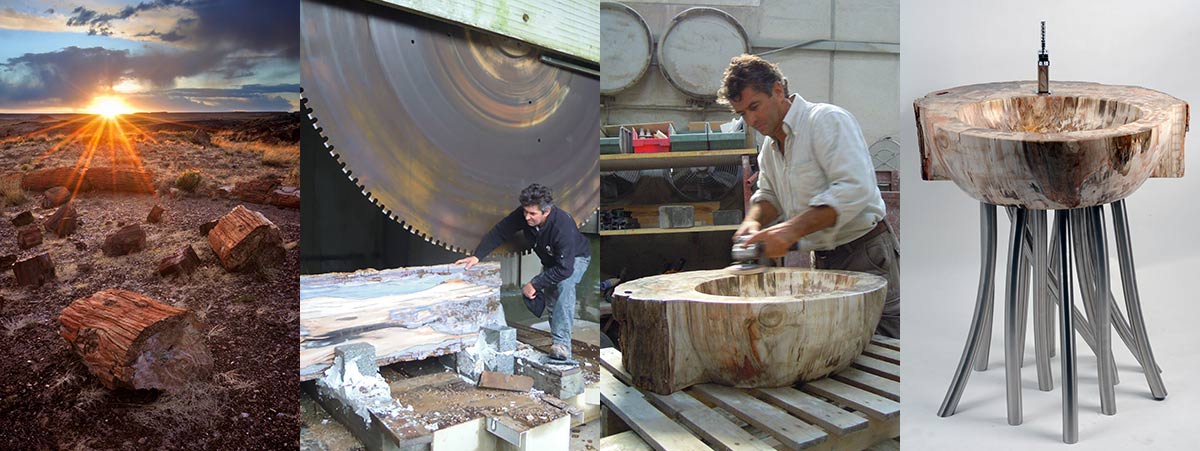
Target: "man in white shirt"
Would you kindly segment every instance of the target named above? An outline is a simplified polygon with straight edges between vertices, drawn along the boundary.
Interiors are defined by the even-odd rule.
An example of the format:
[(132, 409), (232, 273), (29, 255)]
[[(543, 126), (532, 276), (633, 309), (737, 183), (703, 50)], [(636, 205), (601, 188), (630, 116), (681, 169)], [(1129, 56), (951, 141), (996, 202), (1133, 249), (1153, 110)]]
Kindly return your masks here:
[(814, 251), (816, 268), (848, 270), (877, 274), (888, 279), (887, 300), (877, 333), (899, 339), (899, 249), (897, 241), (884, 220), (886, 207), (879, 191), (871, 158), (858, 123), (848, 111), (834, 105), (808, 102), (797, 94), (788, 95), (783, 77), (776, 65), (754, 55), (742, 55), (733, 59), (725, 71), (719, 98), (765, 137), (758, 159), (759, 166), (758, 189), (751, 198), (752, 205), (733, 238), (748, 235), (747, 244), (761, 242), (767, 257), (781, 257), (795, 243), (801, 251)]

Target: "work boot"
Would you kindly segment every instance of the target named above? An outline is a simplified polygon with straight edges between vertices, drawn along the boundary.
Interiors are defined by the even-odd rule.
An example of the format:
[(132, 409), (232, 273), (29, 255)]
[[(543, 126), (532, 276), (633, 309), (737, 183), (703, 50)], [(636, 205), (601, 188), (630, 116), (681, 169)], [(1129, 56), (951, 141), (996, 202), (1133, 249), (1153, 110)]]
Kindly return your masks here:
[(569, 346), (562, 344), (556, 343), (551, 346), (550, 351), (550, 358), (557, 360), (570, 360), (571, 356), (571, 351)]

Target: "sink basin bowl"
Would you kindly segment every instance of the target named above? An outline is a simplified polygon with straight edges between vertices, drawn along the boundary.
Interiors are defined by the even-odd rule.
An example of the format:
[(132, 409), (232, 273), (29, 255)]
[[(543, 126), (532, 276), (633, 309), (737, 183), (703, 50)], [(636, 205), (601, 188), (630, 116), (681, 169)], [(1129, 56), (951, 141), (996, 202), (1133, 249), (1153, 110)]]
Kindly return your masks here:
[(735, 276), (720, 270), (686, 272), (647, 277), (620, 284), (613, 293), (613, 315), (620, 325), (623, 365), (638, 387), (664, 395), (706, 381), (737, 387), (781, 387), (826, 376), (847, 367), (866, 348), (880, 319), (886, 294), (886, 280), (871, 274), (843, 271), (772, 268), (759, 275)]
[(1117, 86), (1083, 82), (1051, 82), (1051, 95), (1037, 95), (1034, 80), (971, 85), (936, 91), (914, 101), (922, 163), (922, 173), (924, 180), (951, 180), (975, 199), (992, 204), (1038, 209), (1066, 209), (1100, 205), (1119, 200), (1134, 192), (1149, 177), (1182, 177), (1184, 166), (1184, 135), (1188, 128), (1188, 103), (1155, 90), (1131, 86)]

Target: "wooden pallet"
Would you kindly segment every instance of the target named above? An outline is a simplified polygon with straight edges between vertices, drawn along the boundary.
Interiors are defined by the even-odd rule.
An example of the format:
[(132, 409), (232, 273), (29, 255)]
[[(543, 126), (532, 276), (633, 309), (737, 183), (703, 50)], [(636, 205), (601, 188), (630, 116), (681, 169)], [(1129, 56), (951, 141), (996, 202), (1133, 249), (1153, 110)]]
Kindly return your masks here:
[[(702, 384), (667, 395), (644, 392), (630, 385), (631, 378), (623, 368), (620, 351), (611, 348), (601, 349), (602, 438), (599, 449), (611, 451), (629, 449), (684, 450), (863, 450), (879, 442), (899, 437), (900, 412), (899, 395), (899, 340), (876, 336), (864, 354), (858, 357), (851, 367), (831, 377), (783, 388), (741, 389), (712, 384)], [(630, 429), (636, 434), (622, 434)]]

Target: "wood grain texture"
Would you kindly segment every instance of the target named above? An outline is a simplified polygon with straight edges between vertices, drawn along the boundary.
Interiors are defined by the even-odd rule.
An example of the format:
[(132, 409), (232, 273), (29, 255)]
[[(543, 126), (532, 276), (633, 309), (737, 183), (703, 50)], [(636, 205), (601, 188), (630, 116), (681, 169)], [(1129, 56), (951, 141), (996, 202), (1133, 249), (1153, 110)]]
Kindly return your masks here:
[(247, 209), (244, 205), (238, 205), (229, 213), (222, 217), (208, 235), (209, 242), (224, 268), (230, 271), (240, 271), (248, 269), (256, 262), (268, 263), (278, 261), (283, 255), (282, 236), (279, 228), (259, 212)]
[(794, 268), (771, 268), (762, 274), (736, 277), (719, 270), (686, 272), (638, 279), (618, 286), (614, 292), (613, 313), (621, 328), (623, 364), (637, 387), (664, 395), (697, 384), (710, 382), (739, 387), (779, 387), (823, 377), (846, 367), (867, 347), (881, 314), (886, 291), (886, 281), (878, 276), (842, 271), (817, 271)]
[(59, 318), (60, 334), (83, 360), (88, 369), (106, 388), (161, 389), (176, 388), (190, 381), (206, 378), (211, 372), (212, 360), (203, 338), (204, 325), (190, 311), (163, 304), (139, 293), (116, 289), (107, 289), (77, 300), (63, 310)]
[(1065, 209), (1107, 204), (1130, 195), (1149, 177), (1182, 177), (1184, 172), (1184, 136), (1188, 127), (1189, 107), (1186, 102), (1157, 91), (1133, 86), (1115, 86), (1084, 82), (1051, 82), (1051, 95), (1037, 96), (1035, 81), (1017, 81), (970, 85), (933, 92), (914, 102), (922, 164), (922, 175), (924, 180), (951, 180), (975, 199), (988, 203), (1040, 209)]
[(370, 269), (349, 273), (332, 273), (300, 277), (300, 378), (306, 380), (317, 377), (332, 364), (335, 346), (363, 341), (375, 346), (378, 365), (383, 365), (454, 353), (472, 345), (481, 327), (504, 325), (503, 309), (500, 303), (500, 264), (486, 261), (466, 271), (459, 264), (377, 270)]

